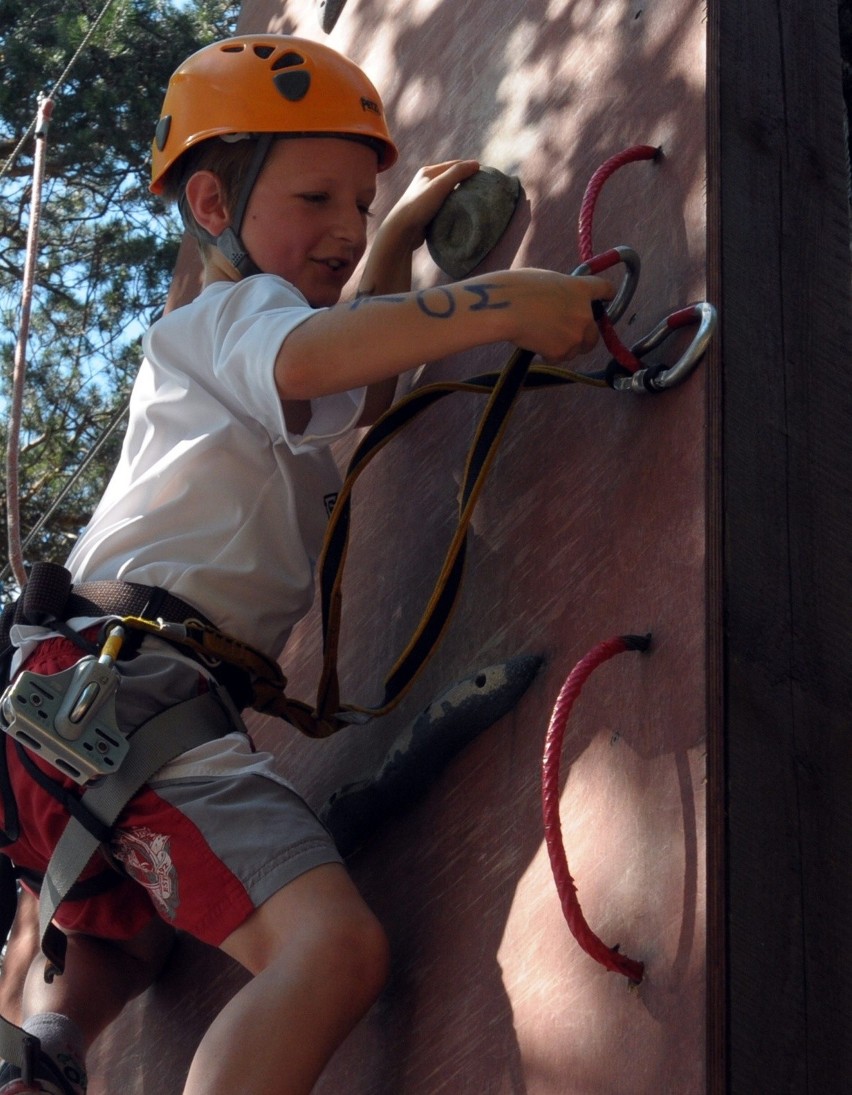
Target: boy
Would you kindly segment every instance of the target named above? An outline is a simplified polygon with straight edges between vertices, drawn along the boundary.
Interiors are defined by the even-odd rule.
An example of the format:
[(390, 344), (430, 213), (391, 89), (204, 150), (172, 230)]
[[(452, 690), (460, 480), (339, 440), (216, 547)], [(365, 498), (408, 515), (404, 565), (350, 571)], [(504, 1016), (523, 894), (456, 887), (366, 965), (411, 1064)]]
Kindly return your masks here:
[[(560, 361), (590, 349), (596, 340), (591, 301), (613, 295), (607, 281), (536, 270), (505, 271), (422, 292), (410, 292), (411, 258), (447, 194), (479, 166), (470, 160), (423, 168), (377, 232), (354, 302), (339, 304), (340, 294), (366, 250), (366, 227), (378, 175), (397, 159), (377, 92), (358, 68), (324, 45), (291, 37), (255, 34), (213, 44), (189, 58), (172, 77), (154, 142), (152, 190), (177, 203), (188, 230), (200, 241), (204, 270), (201, 296), (158, 321), (147, 334), (122, 456), (103, 498), (68, 560), (77, 599), (60, 635), (21, 625), (12, 630), (21, 661), (33, 672), (54, 673), (77, 662), (109, 613), (91, 593), (93, 582), (140, 585), (179, 622), (194, 613), (277, 659), (293, 625), (311, 604), (312, 567), (339, 479), (328, 445), (345, 431), (370, 422), (389, 405), (398, 375), (431, 358), (505, 340)], [(309, 1093), (333, 1052), (375, 1000), (387, 974), (384, 933), (350, 881), (328, 834), (263, 753), (255, 753), (242, 725), (233, 720), (229, 733), (190, 750), (160, 770), (126, 807), (112, 832), (110, 851), (124, 875), (90, 864), (91, 896), (63, 902), (56, 919), (69, 935), (65, 973), (48, 985), (40, 956), (27, 977), (23, 1006), (26, 1028), (43, 1040), (35, 1089), (0, 1072), (0, 1095), (37, 1090), (75, 1095), (85, 1091), (84, 1050), (161, 969), (177, 927), (223, 950), (255, 976), (219, 1014), (197, 1049), (183, 1094)], [(135, 657), (122, 663), (116, 708), (119, 725), (129, 735), (154, 715), (217, 685), (207, 668), (156, 637), (146, 637)], [(60, 794), (75, 787), (42, 758), (32, 759), (7, 736), (7, 762), (22, 831), (4, 850), (29, 879), (42, 872), (67, 816)]]

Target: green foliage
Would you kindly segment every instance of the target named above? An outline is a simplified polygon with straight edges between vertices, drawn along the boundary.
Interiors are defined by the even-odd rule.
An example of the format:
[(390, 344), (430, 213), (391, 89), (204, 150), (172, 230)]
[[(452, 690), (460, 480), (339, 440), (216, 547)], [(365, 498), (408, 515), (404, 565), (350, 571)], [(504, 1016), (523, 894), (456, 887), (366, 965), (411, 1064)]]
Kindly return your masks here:
[[(37, 272), (30, 333), (21, 466), (22, 533), (26, 536), (123, 406), (138, 363), (140, 334), (164, 300), (179, 241), (178, 223), (147, 190), (151, 139), (168, 78), (179, 62), (206, 42), (233, 33), (240, 4), (231, 0), (114, 0), (53, 97), (55, 103), (48, 134), (47, 161)], [(0, 0), (0, 169), (0, 373), (3, 379), (0, 442), (5, 453), (9, 387), (20, 320), (21, 284), (25, 258), (34, 146), (32, 137), (12, 156), (35, 118), (40, 95), (52, 90), (104, 8), (104, 0)], [(116, 457), (120, 429), (90, 463), (85, 474), (25, 553), (28, 563), (39, 558), (61, 561), (92, 510)], [(0, 568), (6, 565), (4, 490), (4, 524)]]

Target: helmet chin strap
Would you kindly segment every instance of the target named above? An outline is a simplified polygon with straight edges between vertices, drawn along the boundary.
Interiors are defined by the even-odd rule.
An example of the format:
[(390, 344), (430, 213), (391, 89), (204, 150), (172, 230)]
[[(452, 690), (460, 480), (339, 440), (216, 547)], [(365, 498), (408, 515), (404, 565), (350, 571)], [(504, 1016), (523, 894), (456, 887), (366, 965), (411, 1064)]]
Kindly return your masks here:
[(257, 139), (253, 155), (232, 215), (231, 223), (215, 240), (215, 245), (228, 261), (235, 267), (243, 278), (262, 272), (252, 259), (244, 245), (240, 235), (247, 205), (253, 189), (267, 156), (275, 135), (271, 133), (261, 133)]
[(262, 272), (249, 255), (237, 233), (232, 227), (228, 227), (217, 237), (211, 237), (217, 248), (238, 272), (243, 278)]
[[(244, 278), (262, 272), (250, 256), (241, 238), (240, 233), (248, 202), (271, 145), (276, 135), (272, 133), (262, 133), (257, 137), (255, 148), (231, 218), (231, 223), (218, 237), (197, 226), (196, 230), (201, 232), (208, 243), (216, 247)], [(182, 212), (186, 198), (185, 189), (178, 202)]]

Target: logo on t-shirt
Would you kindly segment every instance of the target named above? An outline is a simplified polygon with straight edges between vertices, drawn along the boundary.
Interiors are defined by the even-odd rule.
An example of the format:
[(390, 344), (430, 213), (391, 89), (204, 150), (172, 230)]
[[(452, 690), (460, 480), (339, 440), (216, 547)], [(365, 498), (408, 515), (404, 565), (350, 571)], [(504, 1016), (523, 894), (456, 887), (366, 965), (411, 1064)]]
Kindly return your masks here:
[(338, 497), (338, 492), (326, 494), (323, 499), (323, 501), (327, 516), (330, 517), (332, 513)]

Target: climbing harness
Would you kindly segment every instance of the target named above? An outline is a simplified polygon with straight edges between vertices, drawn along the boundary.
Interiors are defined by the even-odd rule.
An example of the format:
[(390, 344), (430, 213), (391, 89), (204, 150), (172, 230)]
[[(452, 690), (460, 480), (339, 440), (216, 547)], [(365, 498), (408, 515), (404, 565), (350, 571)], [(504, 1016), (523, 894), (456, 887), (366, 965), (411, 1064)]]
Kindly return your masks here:
[[(87, 786), (55, 847), (42, 882), (39, 898), (39, 930), (42, 950), (48, 960), (45, 977), (49, 981), (64, 969), (67, 937), (51, 922), (59, 906), (69, 894), (92, 856), (109, 838), (113, 825), (126, 804), (157, 771), (171, 760), (190, 749), (224, 735), (239, 725), (239, 717), (225, 696), (216, 688), (166, 710), (141, 726), (133, 736), (133, 745), (111, 776)], [(30, 1077), (39, 1041), (0, 1015), (0, 1056), (22, 1070), (24, 1080)], [(0, 914), (0, 923), (7, 937), (13, 918), (17, 895), (7, 867), (3, 895), (6, 907)]]
[(0, 724), (6, 732), (80, 785), (116, 772), (128, 753), (129, 741), (118, 725), (115, 710), (115, 695), (121, 677), (115, 664), (125, 637), (124, 629), (116, 625), (109, 628), (99, 655), (89, 654), (64, 671), (48, 675), (22, 671), (5, 692), (0, 703)]

